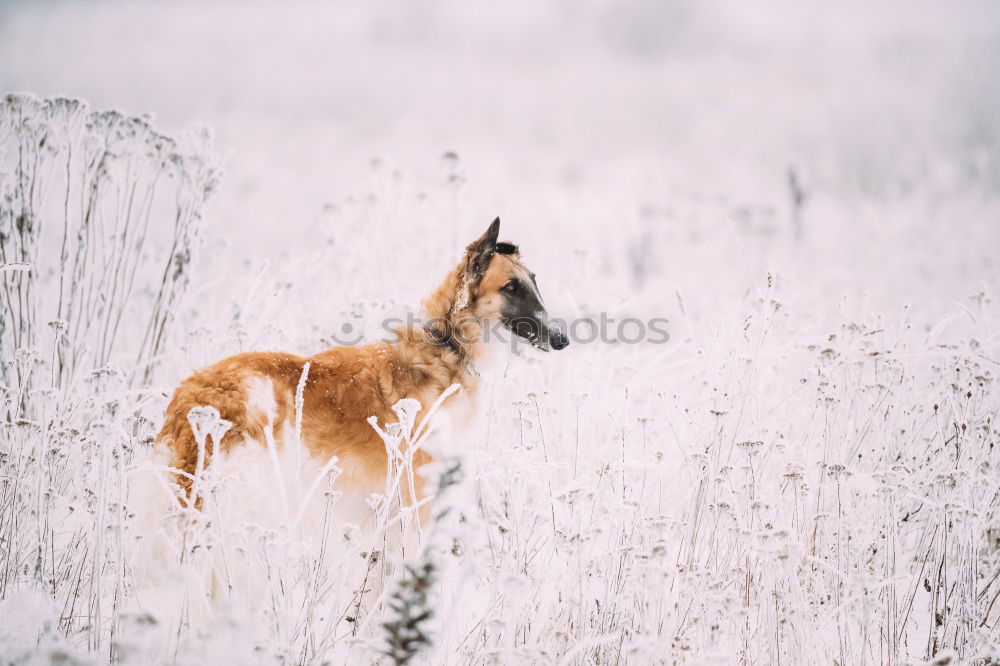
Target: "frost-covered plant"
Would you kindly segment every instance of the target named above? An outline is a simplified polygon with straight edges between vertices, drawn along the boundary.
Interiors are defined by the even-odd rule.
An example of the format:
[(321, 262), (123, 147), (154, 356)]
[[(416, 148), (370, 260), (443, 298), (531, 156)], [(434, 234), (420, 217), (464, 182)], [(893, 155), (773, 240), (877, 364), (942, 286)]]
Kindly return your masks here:
[(143, 450), (157, 427), (142, 413), (149, 392), (130, 390), (150, 376), (189, 278), (189, 262), (203, 208), (218, 180), (217, 162), (205, 133), (174, 139), (157, 131), (149, 119), (90, 109), (82, 101), (11, 94), (0, 101), (0, 533), (0, 600), (27, 588), (48, 598), (56, 616), (46, 618), (44, 632), (56, 632), (94, 652), (114, 657), (121, 611), (129, 593), (131, 571), (128, 497), (125, 477), (137, 451)]
[(415, 565), (405, 564), (403, 574), (396, 580), (387, 602), (389, 610), (386, 618), (382, 623), (384, 645), (381, 650), (395, 665), (409, 664), (423, 649), (433, 644), (429, 622), (435, 614), (431, 592), (436, 581), (439, 565), (434, 561), (440, 552), (456, 548), (454, 537), (444, 521), (455, 509), (452, 488), (462, 482), (463, 474), (459, 458), (451, 458), (443, 465), (434, 496), (436, 507), (429, 538), (422, 551), (419, 561)]
[(435, 581), (435, 568), (432, 561), (426, 559), (416, 566), (406, 565), (406, 575), (399, 580), (388, 602), (391, 613), (390, 617), (382, 623), (386, 644), (384, 651), (393, 664), (400, 665), (409, 664), (422, 648), (430, 644), (431, 640), (426, 631), (425, 625), (434, 613), (427, 598)]
[(422, 405), (416, 399), (404, 398), (391, 407), (399, 420), (395, 423), (380, 427), (376, 417), (370, 417), (368, 421), (380, 436), (385, 446), (388, 463), (385, 495), (373, 500), (373, 508), (377, 508), (383, 520), (390, 520), (390, 514), (398, 516), (400, 533), (406, 530), (408, 524), (412, 524), (419, 536), (421, 528), (419, 514), (430, 498), (420, 498), (417, 494), (415, 455), (424, 445), (433, 432), (434, 417), (445, 401), (460, 389), (460, 385), (454, 383), (438, 397), (418, 424), (417, 418)]
[[(994, 531), (1000, 508), (996, 415), (1000, 405), (995, 366), (998, 341), (987, 321), (995, 321), (996, 309), (983, 297), (949, 322), (965, 338), (924, 338), (906, 325), (892, 327), (875, 317), (849, 318), (827, 335), (800, 338), (776, 298), (771, 277), (739, 332), (703, 350), (706, 358), (673, 393), (633, 390), (593, 410), (565, 384), (561, 398), (512, 393), (513, 419), (502, 444), (489, 443), (473, 469), (490, 538), (482, 560), (491, 563), (481, 585), (490, 594), (471, 621), (475, 638), (463, 641), (469, 661), (560, 658), (571, 664), (635, 661), (778, 663), (895, 663), (950, 654), (965, 661), (996, 655), (1000, 560)], [(650, 376), (648, 388), (663, 381)]]
[(47, 366), (44, 375), (5, 365), (0, 374), (6, 384), (25, 392), (42, 387), (68, 388), (82, 373), (113, 363), (129, 369), (129, 378), (148, 381), (166, 341), (171, 320), (190, 279), (190, 263), (205, 205), (218, 184), (220, 172), (207, 132), (190, 133), (174, 139), (157, 131), (149, 117), (129, 117), (117, 111), (91, 110), (85, 102), (65, 98), (41, 99), (25, 94), (8, 94), (0, 104), (0, 299), (0, 358), (10, 359), (17, 350), (35, 350)]

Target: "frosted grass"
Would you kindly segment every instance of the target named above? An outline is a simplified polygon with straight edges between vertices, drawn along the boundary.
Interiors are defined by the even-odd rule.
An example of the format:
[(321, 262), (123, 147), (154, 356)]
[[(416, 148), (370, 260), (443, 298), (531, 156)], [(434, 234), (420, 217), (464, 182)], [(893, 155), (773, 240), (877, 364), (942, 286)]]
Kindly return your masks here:
[[(714, 33), (700, 11), (638, 3), (613, 22), (590, 4), (563, 41), (526, 37), (544, 66), (526, 67), (489, 34), (521, 26), (505, 8), (483, 18), (456, 6), (423, 26), (457, 35), (454, 78), (475, 91), (472, 113), (449, 134), (452, 99), (432, 43), (374, 10), (349, 13), (331, 37), (322, 21), (310, 22), (303, 44), (334, 43), (379, 56), (373, 71), (407, 85), (377, 94), (362, 73), (327, 71), (329, 58), (300, 58), (306, 80), (333, 79), (319, 88), (289, 75), (275, 91), (257, 84), (265, 48), (223, 83), (238, 110), (210, 117), (240, 150), (212, 205), (219, 164), (205, 134), (173, 135), (150, 119), (23, 95), (5, 103), (2, 127), (0, 350), (0, 662), (7, 663), (429, 663), (682, 663), (899, 664), (944, 661), (989, 663), (1000, 655), (1000, 475), (996, 443), (998, 337), (995, 85), (989, 75), (989, 24), (919, 6), (899, 17), (868, 7), (844, 10), (852, 20), (823, 22), (820, 40), (789, 12), (765, 26), (729, 12)], [(381, 320), (422, 297), (455, 261), (457, 249), (498, 212), (538, 277), (553, 316), (668, 316), (672, 341), (666, 345), (575, 345), (557, 355), (520, 354), (483, 373), (476, 429), (451, 432), (440, 422), (447, 457), (431, 476), (456, 475), (417, 540), (403, 537), (405, 452), (385, 494), (356, 500), (365, 519), (346, 519), (337, 462), (311, 470), (279, 458), (291, 475), (286, 513), (268, 461), (259, 478), (270, 506), (234, 506), (230, 476), (198, 475), (205, 512), (167, 502), (158, 541), (149, 539), (147, 494), (169, 499), (169, 487), (129, 482), (145, 470), (169, 393), (195, 367), (249, 348), (310, 354), (329, 345), (345, 321), (375, 339)], [(148, 84), (104, 74), (87, 89), (92, 96), (173, 114), (226, 95), (195, 89), (206, 51), (164, 48), (180, 23), (164, 20), (161, 31), (122, 31), (174, 56), (174, 86), (147, 98)], [(5, 73), (42, 91), (88, 80), (52, 39), (36, 62), (18, 61), (36, 14), (12, 11)], [(105, 14), (60, 8), (63, 22), (101, 44)], [(208, 7), (199, 16), (244, 26), (239, 40), (268, 42), (249, 29), (261, 14)], [(316, 112), (354, 94), (367, 102), (335, 123)], [(379, 424), (394, 452), (414, 419), (404, 403), (398, 424)], [(557, 9), (523, 9), (534, 26), (563, 25)], [(146, 586), (151, 566), (168, 579), (158, 590)], [(665, 14), (676, 41), (655, 41)], [(275, 45), (294, 55), (298, 31)], [(378, 144), (398, 158), (370, 160)]]

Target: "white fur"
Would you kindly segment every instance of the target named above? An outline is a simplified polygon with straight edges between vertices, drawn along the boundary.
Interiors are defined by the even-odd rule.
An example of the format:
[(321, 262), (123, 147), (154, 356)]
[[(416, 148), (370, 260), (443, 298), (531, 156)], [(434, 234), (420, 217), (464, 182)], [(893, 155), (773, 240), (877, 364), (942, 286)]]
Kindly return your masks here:
[(263, 412), (266, 416), (268, 421), (273, 422), (276, 420), (276, 415), (277, 407), (275, 398), (273, 381), (269, 378), (253, 377), (248, 380), (246, 387), (247, 395), (247, 408), (249, 412), (258, 411)]

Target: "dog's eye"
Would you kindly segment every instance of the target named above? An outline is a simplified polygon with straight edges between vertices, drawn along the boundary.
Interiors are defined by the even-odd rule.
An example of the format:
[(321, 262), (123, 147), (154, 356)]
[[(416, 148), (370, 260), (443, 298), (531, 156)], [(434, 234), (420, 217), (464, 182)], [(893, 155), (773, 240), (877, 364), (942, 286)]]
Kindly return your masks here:
[(502, 291), (509, 293), (514, 293), (518, 290), (519, 286), (517, 280), (512, 279), (505, 284), (502, 288)]

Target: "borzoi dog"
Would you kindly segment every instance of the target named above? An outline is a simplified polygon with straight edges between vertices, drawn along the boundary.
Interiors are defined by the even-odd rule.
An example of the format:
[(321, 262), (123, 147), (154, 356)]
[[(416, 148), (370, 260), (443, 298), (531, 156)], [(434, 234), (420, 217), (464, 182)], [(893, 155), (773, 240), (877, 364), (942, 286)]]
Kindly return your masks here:
[[(340, 470), (339, 489), (362, 496), (383, 491), (388, 470), (387, 452), (383, 439), (369, 421), (372, 416), (383, 424), (398, 420), (392, 409), (402, 398), (417, 400), (423, 415), (451, 385), (461, 385), (466, 398), (476, 390), (475, 362), (483, 350), (486, 327), (497, 324), (542, 350), (566, 348), (567, 335), (550, 325), (533, 273), (525, 266), (515, 245), (498, 241), (499, 222), (496, 218), (482, 236), (467, 247), (464, 257), (423, 304), (427, 318), (423, 325), (396, 329), (396, 342), (332, 348), (308, 358), (277, 352), (242, 353), (200, 370), (179, 385), (170, 401), (162, 429), (157, 437), (158, 447), (168, 447), (182, 503), (199, 507), (197, 477), (211, 465), (212, 455), (230, 454), (235, 448), (278, 443), (293, 430), (312, 459), (320, 466), (335, 457)], [(188, 417), (193, 407), (213, 407), (230, 426), (219, 442), (198, 441)], [(400, 495), (414, 497), (420, 505), (429, 491), (421, 474)], [(416, 471), (433, 460), (429, 452), (413, 451), (411, 465)]]

